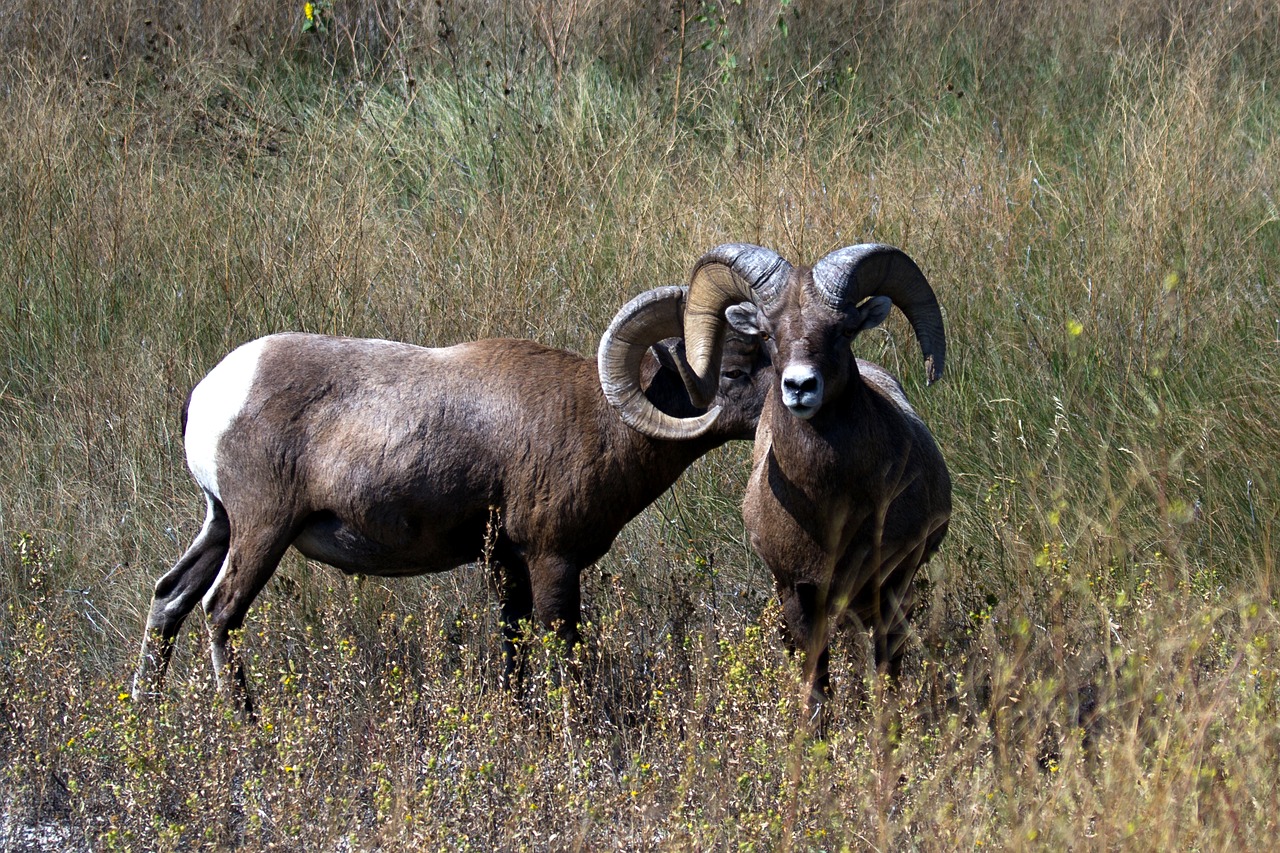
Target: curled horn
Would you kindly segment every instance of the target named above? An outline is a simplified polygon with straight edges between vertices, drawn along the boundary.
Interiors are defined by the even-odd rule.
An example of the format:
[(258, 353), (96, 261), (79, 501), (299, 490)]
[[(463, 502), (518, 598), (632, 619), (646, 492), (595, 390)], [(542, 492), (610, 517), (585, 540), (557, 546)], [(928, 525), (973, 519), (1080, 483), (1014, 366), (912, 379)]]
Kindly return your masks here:
[(701, 407), (709, 404), (716, 392), (726, 323), (725, 310), (731, 305), (747, 301), (766, 306), (776, 299), (790, 277), (792, 266), (773, 250), (750, 244), (723, 244), (709, 251), (695, 264), (691, 276), (683, 327), (688, 373), (682, 376), (694, 404)]
[(943, 372), (946, 348), (943, 321), (937, 298), (924, 275), (910, 257), (896, 247), (880, 244), (861, 244), (832, 251), (813, 266), (814, 283), (825, 300), (834, 308), (843, 309), (855, 306), (868, 297), (879, 295), (888, 296), (909, 321), (923, 353), (927, 382), (931, 383), (940, 378)]
[(597, 364), (602, 388), (607, 399), (628, 426), (653, 437), (676, 440), (696, 438), (706, 432), (719, 416), (720, 408), (716, 407), (695, 418), (677, 418), (663, 412), (649, 401), (640, 386), (640, 369), (642, 360), (649, 347), (661, 340), (682, 335), (687, 287), (667, 286), (642, 293), (622, 307), (602, 337), (597, 354)]

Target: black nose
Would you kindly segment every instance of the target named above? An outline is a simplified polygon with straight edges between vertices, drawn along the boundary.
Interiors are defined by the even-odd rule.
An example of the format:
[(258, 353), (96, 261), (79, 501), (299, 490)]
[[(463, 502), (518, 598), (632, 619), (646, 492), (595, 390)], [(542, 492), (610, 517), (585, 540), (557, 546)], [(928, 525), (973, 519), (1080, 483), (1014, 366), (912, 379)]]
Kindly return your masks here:
[(799, 381), (793, 376), (784, 376), (782, 381), (783, 387), (787, 390), (797, 394), (805, 394), (817, 391), (818, 381), (817, 376), (809, 375)]

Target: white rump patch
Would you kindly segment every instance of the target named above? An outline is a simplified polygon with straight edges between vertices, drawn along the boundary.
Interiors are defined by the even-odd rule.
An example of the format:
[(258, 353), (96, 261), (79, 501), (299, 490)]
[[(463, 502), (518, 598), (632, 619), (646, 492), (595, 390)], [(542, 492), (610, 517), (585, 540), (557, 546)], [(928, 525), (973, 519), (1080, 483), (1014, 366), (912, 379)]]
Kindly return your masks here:
[(260, 358), (269, 338), (261, 338), (245, 344), (228, 354), (193, 390), (188, 410), (187, 427), (184, 441), (188, 467), (201, 487), (216, 499), (221, 499), (218, 485), (217, 452), (222, 437), (243, 408), (252, 389)]

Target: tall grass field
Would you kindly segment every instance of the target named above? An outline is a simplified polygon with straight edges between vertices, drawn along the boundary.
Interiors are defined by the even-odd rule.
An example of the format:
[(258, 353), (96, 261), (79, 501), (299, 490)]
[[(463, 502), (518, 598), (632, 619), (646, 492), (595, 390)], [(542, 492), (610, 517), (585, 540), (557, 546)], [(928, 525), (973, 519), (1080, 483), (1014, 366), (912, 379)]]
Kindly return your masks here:
[[(1280, 836), (1280, 9), (1272, 0), (1069, 0), (1051, 5), (1015, 0), (567, 0), (315, 0), (311, 3), (0, 0), (0, 850), (1269, 850)], [(801, 264), (853, 242), (891, 242), (916, 259), (938, 293), (948, 329), (948, 375), (926, 388), (917, 346), (900, 314), (854, 343), (858, 354), (894, 371), (940, 444), (954, 480), (954, 518), (941, 550), (916, 579), (919, 605), (902, 680), (877, 679), (865, 635), (843, 632), (833, 648), (835, 691), (827, 737), (813, 737), (801, 720), (800, 664), (785, 653), (771, 576), (748, 547), (740, 510), (751, 444), (736, 442), (701, 459), (583, 575), (585, 639), (575, 664), (538, 632), (523, 691), (504, 692), (497, 604), (483, 564), (408, 580), (349, 577), (291, 552), (255, 604), (241, 638), (259, 715), (242, 719), (216, 691), (199, 611), (185, 624), (163, 697), (135, 706), (128, 693), (153, 585), (199, 530), (205, 505), (183, 462), (180, 414), (188, 390), (234, 346), (288, 328), (440, 345), (493, 335), (528, 338), (591, 355), (617, 308), (644, 289), (684, 281), (699, 255), (724, 241), (758, 242)]]

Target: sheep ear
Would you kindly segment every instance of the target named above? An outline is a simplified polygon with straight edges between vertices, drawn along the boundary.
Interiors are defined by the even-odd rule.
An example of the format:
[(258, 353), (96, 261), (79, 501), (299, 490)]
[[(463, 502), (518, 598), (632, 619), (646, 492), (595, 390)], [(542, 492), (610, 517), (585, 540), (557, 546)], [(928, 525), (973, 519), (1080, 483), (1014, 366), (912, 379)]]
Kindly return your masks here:
[(859, 333), (876, 327), (883, 323), (892, 309), (893, 305), (892, 300), (886, 296), (875, 296), (863, 302), (855, 309), (861, 315), (853, 331)]
[(753, 303), (739, 303), (728, 307), (725, 311), (725, 316), (730, 326), (739, 333), (745, 336), (754, 337), (762, 335), (759, 309)]

